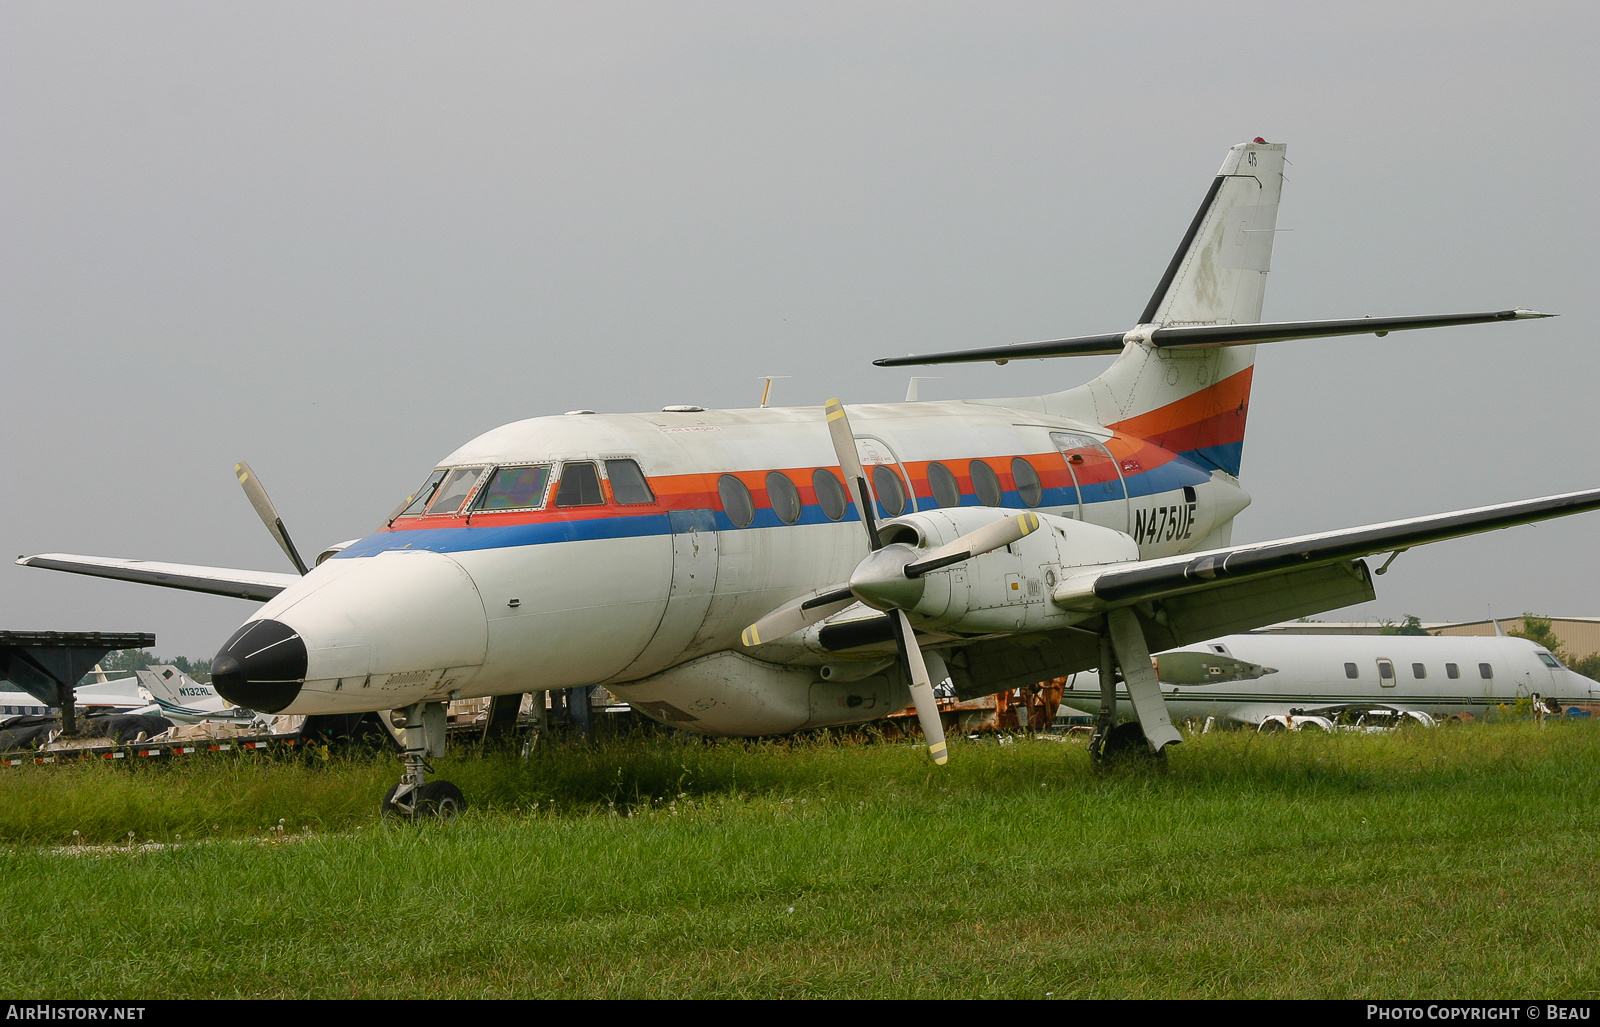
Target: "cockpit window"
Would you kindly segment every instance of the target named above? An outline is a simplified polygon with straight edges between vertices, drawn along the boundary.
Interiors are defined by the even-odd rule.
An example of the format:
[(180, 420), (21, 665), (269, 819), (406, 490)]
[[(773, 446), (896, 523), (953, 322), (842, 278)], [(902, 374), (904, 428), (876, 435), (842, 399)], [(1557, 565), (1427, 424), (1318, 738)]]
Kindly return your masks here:
[(569, 462), (564, 464), (556, 501), (557, 507), (572, 507), (604, 504), (604, 499), (601, 490), (596, 464), (589, 462)]
[(1539, 652), (1537, 655), (1541, 662), (1547, 666), (1553, 668), (1562, 668), (1563, 664), (1559, 660), (1549, 653), (1543, 652)]
[(474, 504), (474, 509), (485, 511), (524, 509), (541, 505), (550, 476), (551, 464), (511, 466), (498, 468)]
[(649, 504), (654, 502), (654, 497), (642, 472), (637, 463), (631, 459), (610, 459), (605, 461), (607, 475), (614, 500), (621, 505)]
[(433, 497), (438, 486), (446, 473), (446, 469), (436, 469), (431, 474), (422, 487), (415, 492), (403, 510), (398, 516), (413, 516), (420, 515)]
[(450, 470), (442, 483), (437, 490), (435, 500), (426, 508), (429, 515), (443, 515), (457, 513), (486, 469), (482, 467), (464, 467)]

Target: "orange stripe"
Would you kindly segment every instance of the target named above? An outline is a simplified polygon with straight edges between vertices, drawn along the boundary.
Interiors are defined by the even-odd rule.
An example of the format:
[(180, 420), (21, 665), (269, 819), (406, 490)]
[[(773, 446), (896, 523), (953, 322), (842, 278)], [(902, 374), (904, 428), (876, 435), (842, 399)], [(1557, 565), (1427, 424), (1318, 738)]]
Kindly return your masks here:
[[(553, 507), (556, 483), (550, 484), (544, 508), (495, 511), (477, 510), (467, 514), (438, 515), (397, 519), (387, 532), (470, 526), (495, 526), (658, 515), (674, 510), (722, 509), (717, 480), (726, 472), (748, 486), (757, 509), (770, 507), (766, 486), (767, 469), (724, 472), (707, 472), (647, 477), (656, 502), (624, 506), (616, 504), (607, 487), (605, 504), (566, 508)], [(952, 471), (963, 494), (974, 494), (969, 467), (973, 459), (984, 459), (994, 470), (1003, 490), (1016, 490), (1010, 455), (984, 457), (902, 462), (912, 476), (913, 496), (924, 499), (933, 497), (926, 470), (932, 462), (942, 462)], [(1137, 468), (1124, 473), (1141, 473), (1175, 460), (1175, 453), (1151, 440), (1130, 433), (1116, 435), (1106, 443), (1115, 461), (1136, 460)], [(1075, 482), (1060, 451), (1022, 454), (1031, 463), (1044, 488), (1071, 488)], [(795, 485), (805, 506), (818, 503), (812, 483), (816, 466), (780, 469)], [(1108, 461), (1102, 465), (1078, 468), (1078, 485), (1090, 485), (1113, 479), (1117, 474)], [(1196, 400), (1190, 397), (1122, 424), (1130, 424)], [(824, 467), (840, 481), (843, 473), (836, 467)], [(1207, 391), (1216, 390), (1241, 377), (1237, 375)]]
[(1145, 413), (1127, 419), (1110, 426), (1115, 431), (1140, 437), (1168, 449), (1183, 450), (1194, 447), (1166, 445), (1167, 436), (1194, 427), (1225, 413), (1236, 414), (1240, 419), (1238, 438), (1213, 439), (1207, 443), (1241, 441), (1243, 420), (1247, 410), (1253, 375), (1252, 366), (1187, 397)]

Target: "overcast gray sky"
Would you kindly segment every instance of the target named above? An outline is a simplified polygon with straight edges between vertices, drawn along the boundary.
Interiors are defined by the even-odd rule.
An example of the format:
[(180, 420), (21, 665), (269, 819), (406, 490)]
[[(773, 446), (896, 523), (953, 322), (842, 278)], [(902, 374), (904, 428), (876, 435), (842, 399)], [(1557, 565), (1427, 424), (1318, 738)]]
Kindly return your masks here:
[[(94, 3), (0, 2), (0, 303), (6, 394), (0, 413), (7, 554), (58, 551), (288, 570), (231, 475), (235, 460), (253, 463), (303, 550), (366, 533), (452, 448), (502, 422), (579, 407), (621, 412), (678, 403), (755, 406), (763, 374), (780, 374), (775, 403), (900, 399), (909, 372), (871, 367), (876, 356), (1125, 330), (1142, 307), (1229, 145), (1258, 135), (1288, 144), (1288, 178), (1265, 317), (1285, 319), (1538, 307), (1561, 319), (1265, 347), (1260, 351), (1243, 480), (1257, 501), (1237, 520), (1236, 542), (1598, 486), (1597, 405), (1597, 9), (1593, 3), (638, 3)], [(1414, 550), (1379, 581), (1379, 601), (1332, 616), (1600, 614), (1597, 515)], [(255, 604), (0, 565), (0, 628), (152, 630), (164, 655), (211, 654)], [(1099, 373), (1104, 359), (925, 369), (924, 398), (1009, 395), (1068, 387)]]

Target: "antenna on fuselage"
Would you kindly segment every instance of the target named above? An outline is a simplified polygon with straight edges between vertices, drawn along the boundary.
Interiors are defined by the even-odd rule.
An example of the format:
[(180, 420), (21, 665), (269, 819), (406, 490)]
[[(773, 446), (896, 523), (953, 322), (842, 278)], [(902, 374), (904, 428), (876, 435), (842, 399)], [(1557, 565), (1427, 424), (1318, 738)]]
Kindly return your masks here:
[(909, 379), (908, 387), (905, 398), (905, 402), (915, 402), (919, 401), (919, 382), (927, 380), (942, 380), (942, 376), (914, 376)]
[(786, 379), (793, 376), (781, 375), (761, 376), (765, 383), (760, 403), (760, 408), (767, 408), (773, 381), (779, 379)]

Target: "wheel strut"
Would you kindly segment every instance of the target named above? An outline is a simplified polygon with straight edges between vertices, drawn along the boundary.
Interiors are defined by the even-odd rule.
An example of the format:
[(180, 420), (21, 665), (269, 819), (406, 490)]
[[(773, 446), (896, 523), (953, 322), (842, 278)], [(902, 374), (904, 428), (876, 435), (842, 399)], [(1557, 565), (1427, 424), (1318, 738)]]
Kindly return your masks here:
[(1101, 695), (1100, 705), (1093, 732), (1089, 742), (1090, 762), (1097, 764), (1104, 760), (1106, 743), (1116, 722), (1116, 669), (1111, 638), (1108, 634), (1102, 634), (1099, 639), (1099, 657), (1098, 672)]
[(425, 777), (433, 771), (427, 759), (441, 757), (445, 754), (446, 703), (439, 701), (418, 703), (391, 711), (391, 720), (402, 747), (401, 759), (403, 770), (400, 781), (387, 792), (381, 804), (382, 814), (411, 820), (433, 817), (452, 819), (465, 808), (465, 800), (459, 788), (447, 781), (427, 781)]

